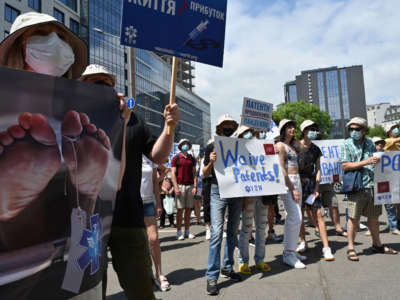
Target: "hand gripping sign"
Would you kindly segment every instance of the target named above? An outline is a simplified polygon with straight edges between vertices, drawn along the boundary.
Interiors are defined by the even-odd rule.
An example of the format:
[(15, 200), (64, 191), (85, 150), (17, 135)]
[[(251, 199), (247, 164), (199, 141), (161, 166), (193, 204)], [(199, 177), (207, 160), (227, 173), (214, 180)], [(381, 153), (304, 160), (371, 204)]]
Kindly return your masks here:
[(215, 147), (217, 155), (217, 160), (214, 166), (218, 182), (220, 194), (222, 198), (248, 197), (254, 196), (283, 194), (287, 192), (279, 162), (278, 156), (273, 153), (273, 141), (236, 139), (225, 137), (217, 137), (215, 139)]

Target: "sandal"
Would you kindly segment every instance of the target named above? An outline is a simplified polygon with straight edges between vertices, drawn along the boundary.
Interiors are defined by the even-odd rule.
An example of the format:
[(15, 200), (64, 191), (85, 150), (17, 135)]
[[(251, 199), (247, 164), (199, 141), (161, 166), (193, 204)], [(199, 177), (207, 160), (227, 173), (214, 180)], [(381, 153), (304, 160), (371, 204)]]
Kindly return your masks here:
[(355, 249), (348, 249), (347, 252), (347, 256), (348, 260), (353, 261), (359, 261), (359, 259), (356, 253)]
[(340, 236), (347, 237), (348, 236), (346, 231), (342, 230), (343, 231), (339, 231), (335, 230), (335, 232), (336, 236)]
[(373, 253), (387, 254), (394, 255), (399, 253), (395, 250), (391, 248), (384, 245), (383, 245), (379, 247), (375, 245), (372, 245), (371, 249)]
[(158, 288), (163, 292), (167, 291), (171, 288), (169, 283), (167, 279), (164, 275), (160, 275), (158, 280), (157, 278), (155, 281), (155, 282)]

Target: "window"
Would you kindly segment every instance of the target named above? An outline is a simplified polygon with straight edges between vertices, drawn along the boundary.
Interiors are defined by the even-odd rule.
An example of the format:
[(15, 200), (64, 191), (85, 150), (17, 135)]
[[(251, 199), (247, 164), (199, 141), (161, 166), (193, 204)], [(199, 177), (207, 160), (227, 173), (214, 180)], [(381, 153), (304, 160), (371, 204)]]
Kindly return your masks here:
[(125, 86), (125, 96), (128, 96), (128, 86)]
[(9, 33), (8, 31), (4, 31), (4, 38), (8, 37)]
[(39, 12), (41, 11), (41, 0), (28, 0), (28, 6)]
[(289, 102), (297, 102), (297, 89), (296, 85), (289, 85)]
[(350, 119), (350, 109), (348, 91), (347, 78), (347, 74), (346, 69), (342, 69), (340, 70), (341, 86), (342, 98), (343, 102), (343, 106), (344, 118), (346, 119)]
[(126, 69), (125, 68), (124, 73), (125, 80), (128, 80), (128, 70)]
[(128, 60), (128, 58), (127, 53), (124, 53), (124, 63), (127, 64)]
[(325, 89), (323, 77), (323, 73), (322, 72), (318, 72), (317, 75), (318, 86), (319, 102), (320, 108), (322, 111), (326, 111), (325, 94)]
[(53, 14), (54, 18), (55, 18), (60, 22), (64, 24), (64, 13), (55, 8), (54, 9)]
[(79, 23), (71, 18), (70, 19), (70, 30), (74, 32), (77, 35), (79, 35)]
[(58, 0), (70, 8), (75, 11), (77, 11), (77, 1), (75, 0)]
[(14, 21), (20, 13), (20, 11), (12, 7), (7, 4), (5, 4), (5, 20), (11, 23), (15, 22)]
[(328, 103), (328, 107), (329, 113), (332, 119), (333, 120), (337, 120), (341, 119), (340, 102), (339, 93), (338, 78), (338, 74), (336, 70), (332, 71), (330, 71), (326, 72), (326, 84)]

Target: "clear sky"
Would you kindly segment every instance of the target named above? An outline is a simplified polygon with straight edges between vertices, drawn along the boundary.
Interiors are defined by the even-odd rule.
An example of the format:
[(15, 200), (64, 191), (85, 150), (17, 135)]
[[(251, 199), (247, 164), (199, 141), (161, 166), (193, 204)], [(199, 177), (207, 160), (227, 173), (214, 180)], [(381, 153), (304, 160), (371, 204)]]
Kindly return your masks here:
[(211, 103), (212, 131), (219, 114), (228, 113), (239, 121), (243, 98), (245, 96), (277, 104), (284, 102), (283, 84), (294, 79), (303, 70), (333, 66), (363, 65), (367, 104), (385, 101), (400, 105), (400, 0), (228, 0), (227, 25), (225, 44), (224, 66), (222, 69), (198, 63), (196, 67), (195, 92)]

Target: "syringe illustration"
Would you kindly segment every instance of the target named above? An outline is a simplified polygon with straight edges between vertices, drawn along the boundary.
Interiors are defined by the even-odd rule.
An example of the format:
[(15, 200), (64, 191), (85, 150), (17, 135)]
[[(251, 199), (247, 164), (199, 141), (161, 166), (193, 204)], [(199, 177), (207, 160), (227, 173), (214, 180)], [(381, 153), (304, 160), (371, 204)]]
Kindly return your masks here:
[(189, 41), (194, 40), (206, 29), (209, 22), (210, 21), (206, 20), (205, 21), (200, 23), (197, 27), (190, 32), (189, 37), (185, 42), (184, 45), (186, 45)]

